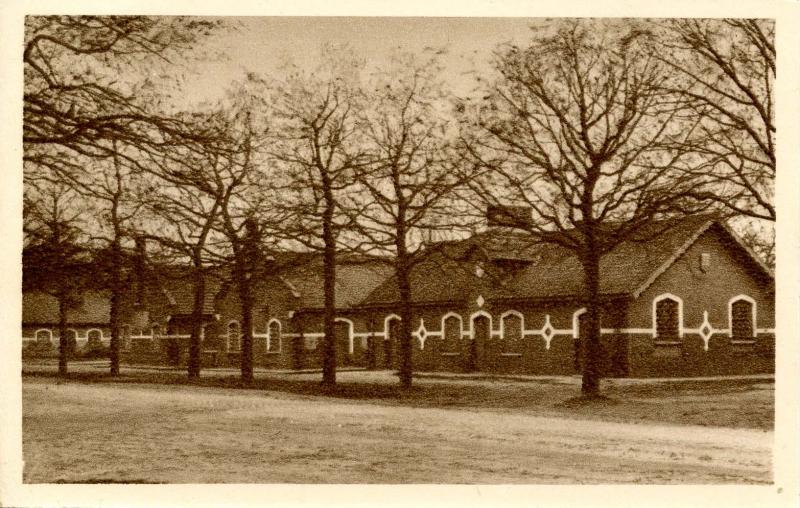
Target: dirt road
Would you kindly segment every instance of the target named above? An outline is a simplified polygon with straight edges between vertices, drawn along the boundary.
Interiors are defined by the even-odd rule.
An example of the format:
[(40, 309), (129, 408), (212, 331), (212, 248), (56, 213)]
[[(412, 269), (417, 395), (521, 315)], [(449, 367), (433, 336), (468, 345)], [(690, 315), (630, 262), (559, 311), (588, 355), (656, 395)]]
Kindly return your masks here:
[(493, 411), (389, 406), (298, 395), (178, 386), (56, 384), (49, 380), (26, 380), (23, 386), (23, 437), (26, 482), (93, 481), (308, 483), (676, 483), (770, 483), (773, 433), (761, 430), (621, 423), (498, 413)]

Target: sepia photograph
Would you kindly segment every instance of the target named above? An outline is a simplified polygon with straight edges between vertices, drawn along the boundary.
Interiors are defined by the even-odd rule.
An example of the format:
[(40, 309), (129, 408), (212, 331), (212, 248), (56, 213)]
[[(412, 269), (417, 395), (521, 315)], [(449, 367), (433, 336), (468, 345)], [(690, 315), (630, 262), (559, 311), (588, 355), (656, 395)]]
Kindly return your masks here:
[[(776, 256), (777, 112), (777, 62), (788, 63), (775, 40), (780, 20), (770, 16), (622, 17), (480, 16), (406, 16), (43, 14), (32, 10), (20, 17), (20, 40), (10, 40), (19, 70), (20, 117), (9, 116), (20, 149), (11, 155), (22, 219), (4, 225), (21, 243), (10, 242), (8, 297), (20, 299), (6, 336), (18, 407), (21, 489), (58, 484), (200, 484), (386, 486), (434, 485), (757, 486), (778, 494), (796, 487), (776, 481), (776, 373), (781, 341), (797, 342), (796, 328), (779, 329), (775, 274), (798, 259)], [(796, 205), (781, 209), (781, 219), (796, 229)], [(54, 505), (77, 505), (63, 492)], [(95, 506), (123, 505), (110, 497)], [(796, 315), (796, 293), (787, 302)]]

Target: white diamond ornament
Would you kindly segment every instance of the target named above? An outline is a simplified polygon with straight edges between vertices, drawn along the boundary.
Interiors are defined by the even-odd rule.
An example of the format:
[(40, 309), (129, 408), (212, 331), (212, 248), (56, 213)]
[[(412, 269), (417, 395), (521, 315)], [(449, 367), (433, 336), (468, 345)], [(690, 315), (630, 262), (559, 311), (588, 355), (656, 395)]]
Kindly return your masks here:
[(550, 349), (550, 344), (554, 334), (554, 329), (550, 321), (550, 314), (546, 315), (545, 323), (541, 331), (541, 335), (542, 334), (546, 342), (546, 349)]

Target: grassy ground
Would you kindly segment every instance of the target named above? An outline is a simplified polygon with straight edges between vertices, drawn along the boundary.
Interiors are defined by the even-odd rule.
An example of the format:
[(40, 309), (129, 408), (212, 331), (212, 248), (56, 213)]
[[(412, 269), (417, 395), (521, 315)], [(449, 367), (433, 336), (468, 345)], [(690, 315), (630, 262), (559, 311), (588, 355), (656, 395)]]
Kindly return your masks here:
[(233, 389), (238, 383), (233, 370), (207, 371), (198, 386), (188, 386), (184, 373), (161, 369), (124, 369), (125, 375), (115, 381), (105, 376), (103, 364), (76, 365), (71, 380), (61, 383), (54, 378), (52, 365), (26, 366), (23, 381), (23, 444), (26, 482), (85, 481), (315, 483), (592, 483), (625, 482), (673, 483), (770, 482), (773, 405), (773, 384), (768, 378), (658, 382), (608, 381), (603, 388), (611, 401), (584, 405), (570, 401), (580, 391), (578, 378), (477, 379), (453, 375), (421, 377), (412, 392), (401, 393), (391, 372), (341, 372), (338, 389), (326, 392), (319, 385), (319, 373), (257, 373), (256, 389)]
[[(612, 399), (605, 403), (591, 404), (575, 404), (571, 402), (580, 392), (580, 377), (551, 377), (464, 375), (443, 373), (417, 375), (414, 387), (409, 393), (399, 390), (397, 377), (390, 371), (344, 371), (338, 373), (338, 386), (332, 391), (319, 385), (320, 372), (270, 371), (257, 370), (253, 390), (268, 390), (272, 396), (329, 397), (372, 404), (417, 407), (476, 409), (498, 412), (624, 422), (629, 423), (644, 422), (772, 430), (774, 425), (774, 386), (771, 376), (745, 376), (733, 378), (658, 380), (609, 379), (603, 381), (603, 393)], [(123, 367), (122, 376), (113, 379), (107, 375), (107, 362), (84, 362), (71, 364), (70, 381), (84, 383), (116, 383), (189, 384), (210, 387), (241, 388), (236, 369), (206, 369), (200, 382), (188, 382), (185, 371), (161, 367)], [(48, 379), (54, 375), (56, 365), (49, 363), (26, 364), (23, 373), (26, 379), (42, 376)]]

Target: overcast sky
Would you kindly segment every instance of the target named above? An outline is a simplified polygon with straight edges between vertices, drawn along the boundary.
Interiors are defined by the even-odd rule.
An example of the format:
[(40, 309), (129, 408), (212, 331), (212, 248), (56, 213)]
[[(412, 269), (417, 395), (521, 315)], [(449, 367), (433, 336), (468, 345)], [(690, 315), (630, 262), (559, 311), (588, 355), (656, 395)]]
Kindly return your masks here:
[(443, 58), (447, 80), (458, 94), (468, 92), (474, 85), (473, 77), (467, 73), (472, 70), (488, 71), (491, 52), (498, 44), (509, 41), (522, 42), (529, 40), (531, 35), (530, 25), (544, 22), (533, 18), (428, 18), (348, 17), (251, 17), (230, 19), (239, 24), (239, 30), (213, 39), (209, 44), (212, 50), (221, 51), (226, 57), (222, 60), (198, 65), (199, 77), (190, 79), (186, 96), (199, 99), (216, 95), (233, 79), (238, 79), (248, 70), (269, 75), (278, 71), (281, 64), (288, 58), (307, 68), (313, 67), (319, 49), (324, 43), (347, 44), (364, 57), (368, 63), (380, 63), (395, 48), (416, 52), (421, 51), (426, 47), (446, 47), (448, 52)]

